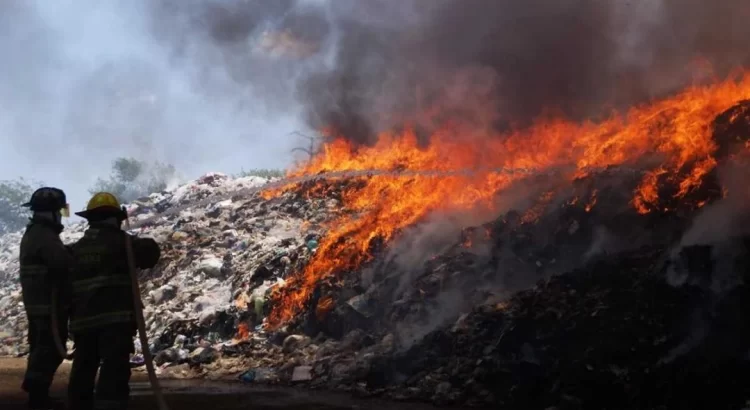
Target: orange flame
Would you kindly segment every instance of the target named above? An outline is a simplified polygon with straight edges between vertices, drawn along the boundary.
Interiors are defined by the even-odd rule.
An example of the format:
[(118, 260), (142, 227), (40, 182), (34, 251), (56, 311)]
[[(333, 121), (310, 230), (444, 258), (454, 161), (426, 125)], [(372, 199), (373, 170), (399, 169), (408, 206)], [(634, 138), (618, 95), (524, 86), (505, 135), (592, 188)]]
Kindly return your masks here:
[(238, 326), (236, 338), (235, 339), (239, 341), (247, 340), (248, 339), (250, 334), (249, 327), (246, 323), (240, 323)]
[(596, 204), (598, 200), (597, 196), (598, 192), (599, 191), (595, 189), (592, 193), (589, 202), (586, 204), (585, 209), (586, 212), (590, 212)]
[(334, 307), (334, 301), (332, 297), (328, 296), (318, 301), (316, 309), (316, 318), (321, 322), (325, 317)]
[(484, 233), (484, 239), (488, 241), (489, 240), (492, 238), (492, 231), (490, 228), (486, 227), (485, 226)]
[[(676, 95), (632, 108), (624, 114), (615, 113), (603, 121), (578, 123), (561, 119), (542, 119), (528, 128), (486, 138), (486, 132), (473, 129), (470, 125), (452, 124), (434, 132), (427, 147), (419, 146), (414, 131), (381, 134), (374, 146), (354, 147), (341, 138), (324, 145), (321, 153), (308, 164), (292, 172), (290, 176), (310, 175), (320, 172), (369, 169), (422, 171), (500, 168), (529, 168), (544, 172), (557, 170), (559, 178), (570, 180), (587, 176), (595, 169), (617, 166), (636, 168), (645, 172), (641, 183), (634, 193), (631, 204), (640, 214), (659, 210), (659, 182), (663, 177), (680, 187), (676, 195), (680, 198), (700, 186), (701, 178), (715, 167), (716, 161), (712, 155), (718, 147), (711, 137), (711, 124), (715, 117), (740, 100), (750, 98), (750, 74), (710, 85), (690, 87)], [(434, 210), (450, 210), (481, 207), (491, 208), (498, 195), (512, 183), (527, 176), (520, 173), (477, 172), (471, 175), (393, 177), (382, 175), (372, 176), (355, 188), (346, 189), (341, 195), (344, 212), (334, 218), (316, 253), (304, 270), (274, 294), (274, 307), (268, 322), (273, 327), (286, 322), (302, 310), (320, 280), (357, 267), (371, 259), (371, 247), (375, 244), (389, 241), (403, 228), (415, 223)], [(535, 209), (524, 215), (524, 220), (533, 220), (541, 209)], [(552, 198), (551, 194), (540, 201), (540, 206)]]
[(537, 203), (522, 215), (521, 220), (524, 223), (530, 223), (535, 221), (539, 219), (544, 213), (554, 198), (556, 191), (549, 191), (542, 194), (539, 198)]

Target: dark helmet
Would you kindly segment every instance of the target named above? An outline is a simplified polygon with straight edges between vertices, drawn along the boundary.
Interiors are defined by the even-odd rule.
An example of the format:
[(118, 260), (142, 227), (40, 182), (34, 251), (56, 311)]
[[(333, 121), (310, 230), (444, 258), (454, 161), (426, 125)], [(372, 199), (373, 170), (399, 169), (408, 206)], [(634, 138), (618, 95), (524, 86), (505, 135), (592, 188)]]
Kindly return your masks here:
[(36, 190), (29, 201), (21, 206), (27, 207), (36, 212), (52, 212), (59, 211), (67, 207), (67, 202), (65, 194), (61, 189), (50, 187), (43, 187)]

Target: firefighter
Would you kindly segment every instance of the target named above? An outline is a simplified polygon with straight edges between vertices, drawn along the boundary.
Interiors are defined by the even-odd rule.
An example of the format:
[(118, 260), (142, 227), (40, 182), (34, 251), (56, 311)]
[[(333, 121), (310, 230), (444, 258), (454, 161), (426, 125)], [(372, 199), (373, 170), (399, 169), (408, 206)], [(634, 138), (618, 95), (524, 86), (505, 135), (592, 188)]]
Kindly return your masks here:
[[(133, 339), (137, 329), (126, 244), (127, 233), (120, 228), (127, 215), (114, 195), (107, 193), (97, 193), (90, 200), (85, 211), (75, 214), (87, 219), (89, 226), (82, 239), (71, 246), (76, 265), (72, 274), (72, 311), (70, 329), (76, 344), (69, 384), (69, 402), (72, 409), (127, 409), (129, 394), (129, 380), (131, 375), (129, 357), (134, 351)], [(136, 267), (143, 269), (154, 267), (160, 258), (160, 250), (154, 239), (138, 238), (130, 235)], [(97, 369), (99, 373), (95, 396), (94, 391)]]
[(24, 305), (28, 320), (28, 341), (30, 349), (26, 371), (22, 387), (29, 395), (29, 409), (56, 409), (64, 407), (62, 402), (49, 397), (49, 391), (54, 375), (64, 359), (57, 345), (67, 340), (69, 294), (66, 287), (73, 260), (71, 255), (58, 236), (63, 231), (62, 216), (68, 216), (68, 207), (65, 194), (62, 190), (50, 187), (44, 187), (35, 191), (28, 202), (22, 205), (29, 208), (33, 213), (22, 239), (20, 247), (20, 278)]

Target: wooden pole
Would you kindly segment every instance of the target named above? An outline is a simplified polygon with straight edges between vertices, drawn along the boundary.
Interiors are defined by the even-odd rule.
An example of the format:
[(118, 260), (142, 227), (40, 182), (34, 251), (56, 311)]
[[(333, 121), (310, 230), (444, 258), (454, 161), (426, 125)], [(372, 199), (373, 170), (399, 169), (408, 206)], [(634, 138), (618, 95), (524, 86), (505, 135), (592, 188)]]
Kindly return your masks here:
[[(139, 286), (131, 236), (126, 232), (126, 249), (130, 273), (135, 314), (142, 351), (150, 383), (157, 401), (158, 408), (161, 410), (167, 410), (169, 409), (163, 395), (159, 381), (156, 375), (151, 354), (150, 352), (148, 339), (146, 332)], [(130, 229), (129, 218), (126, 213), (125, 223), (127, 232)], [(122, 211), (126, 212), (124, 206)]]
[(64, 343), (61, 338), (59, 331), (58, 312), (58, 292), (56, 289), (52, 291), (51, 302), (51, 309), (50, 311), (51, 319), (50, 323), (52, 328), (52, 333), (55, 344), (59, 354), (65, 359), (70, 360), (73, 358), (73, 352), (67, 352), (66, 347)]

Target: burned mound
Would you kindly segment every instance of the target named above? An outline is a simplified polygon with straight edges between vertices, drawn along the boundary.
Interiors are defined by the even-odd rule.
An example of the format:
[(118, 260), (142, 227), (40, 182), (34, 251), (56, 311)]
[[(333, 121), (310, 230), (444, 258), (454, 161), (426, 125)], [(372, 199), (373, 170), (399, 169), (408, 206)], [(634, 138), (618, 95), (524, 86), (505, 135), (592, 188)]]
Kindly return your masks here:
[[(750, 340), (750, 328), (741, 318), (739, 312), (747, 308), (748, 290), (742, 286), (720, 300), (700, 286), (670, 286), (665, 279), (667, 265), (663, 257), (665, 249), (653, 246), (540, 282), (532, 289), (520, 292), (505, 302), (478, 308), (460, 319), (452, 327), (432, 333), (419, 343), (382, 364), (379, 378), (392, 381), (400, 380), (420, 398), (428, 399), (441, 392), (441, 400), (501, 405), (511, 408), (582, 408), (653, 408), (691, 404), (697, 408), (738, 408), (750, 392), (748, 387), (750, 364), (745, 358)], [(707, 395), (708, 386), (718, 389), (716, 394)]]
[(721, 160), (733, 153), (736, 153), (738, 149), (743, 148), (750, 142), (750, 100), (744, 100), (717, 116), (712, 125), (713, 133), (713, 138), (718, 147), (716, 154), (717, 159)]

